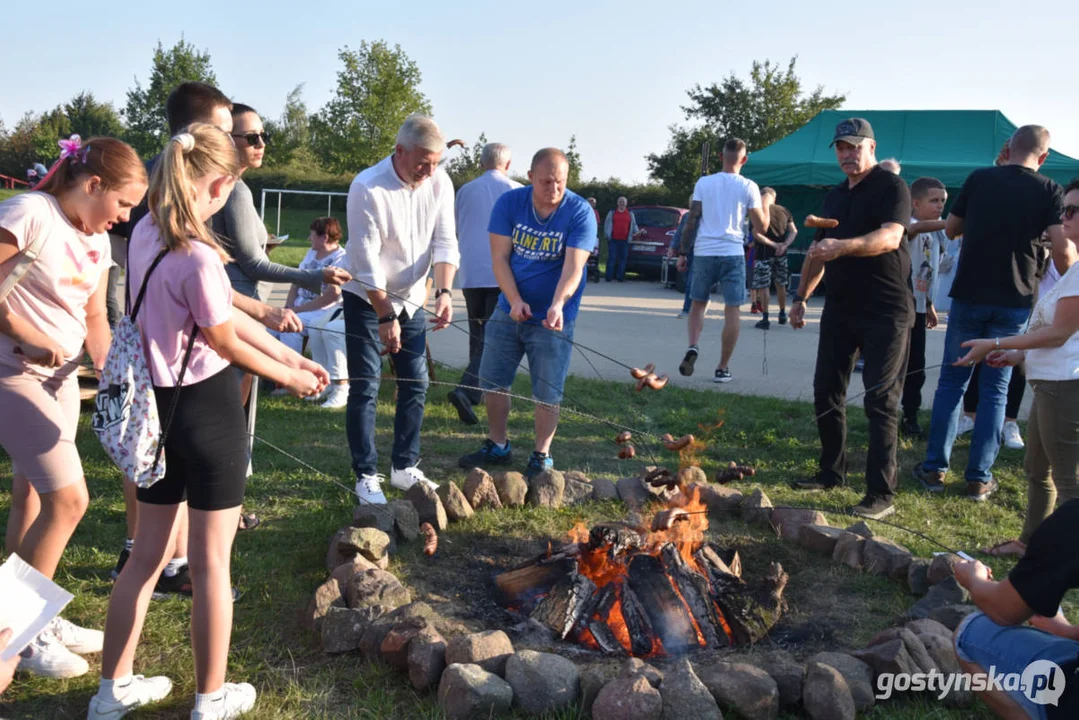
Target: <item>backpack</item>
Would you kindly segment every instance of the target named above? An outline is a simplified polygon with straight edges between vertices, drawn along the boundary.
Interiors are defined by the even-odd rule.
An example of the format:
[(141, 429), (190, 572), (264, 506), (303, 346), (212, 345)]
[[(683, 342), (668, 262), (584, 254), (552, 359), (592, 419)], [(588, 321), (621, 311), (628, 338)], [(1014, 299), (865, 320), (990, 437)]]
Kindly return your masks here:
[(149, 277), (169, 250), (163, 249), (152, 262), (144, 278), (134, 305), (130, 301), (130, 289), (124, 285), (128, 312), (115, 328), (100, 380), (91, 421), (92, 428), (109, 456), (125, 475), (140, 488), (148, 488), (165, 476), (166, 464), (162, 455), (167, 434), (176, 409), (176, 403), (199, 327), (194, 326), (183, 357), (176, 390), (162, 431), (151, 374), (144, 352), (141, 333), (135, 321), (143, 300)]
[(39, 255), (47, 238), (43, 233), (39, 233), (21, 252), (18, 260), (8, 275), (0, 285), (0, 302), (4, 301), (12, 290), (25, 275)]

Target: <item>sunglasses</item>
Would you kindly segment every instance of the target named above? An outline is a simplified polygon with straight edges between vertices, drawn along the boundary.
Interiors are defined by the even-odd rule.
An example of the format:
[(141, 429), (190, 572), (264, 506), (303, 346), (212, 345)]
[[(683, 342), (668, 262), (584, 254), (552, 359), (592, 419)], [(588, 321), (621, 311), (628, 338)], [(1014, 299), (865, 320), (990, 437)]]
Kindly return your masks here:
[(1065, 205), (1062, 212), (1062, 219), (1070, 221), (1076, 214), (1079, 210), (1079, 205)]
[(234, 138), (243, 138), (248, 145), (256, 147), (260, 145), (267, 145), (269, 137), (267, 131), (257, 132), (252, 132), (239, 134), (235, 133), (230, 134)]

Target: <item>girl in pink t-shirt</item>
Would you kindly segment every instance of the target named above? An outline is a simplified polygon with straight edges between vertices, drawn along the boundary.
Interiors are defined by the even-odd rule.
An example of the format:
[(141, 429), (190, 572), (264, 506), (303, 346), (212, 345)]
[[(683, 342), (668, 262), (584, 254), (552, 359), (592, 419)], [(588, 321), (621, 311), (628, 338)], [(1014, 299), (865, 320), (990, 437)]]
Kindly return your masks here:
[[(15, 553), (50, 578), (88, 504), (87, 488), (75, 441), (80, 402), (76, 371), (85, 352), (100, 369), (112, 340), (106, 316), (107, 273), (110, 265), (110, 244), (107, 233), (113, 224), (125, 221), (147, 191), (146, 171), (133, 148), (112, 138), (92, 138), (84, 144), (75, 136), (61, 143), (63, 154), (34, 192), (20, 194), (0, 203), (0, 279), (6, 278), (32, 244), (43, 238), (40, 254), (0, 305), (0, 444), (13, 460), (12, 504), (5, 541), (6, 551)], [(24, 650), (20, 669), (51, 677), (74, 677), (89, 671), (86, 661), (72, 652), (98, 652), (101, 648), (101, 631), (81, 629), (59, 618)]]
[[(132, 298), (144, 287), (145, 293), (136, 321), (141, 331), (160, 417), (171, 418), (164, 446), (167, 474), (150, 488), (137, 488), (138, 520), (133, 550), (117, 579), (110, 599), (102, 659), (102, 681), (89, 709), (93, 717), (118, 717), (134, 708), (164, 698), (172, 688), (168, 677), (131, 676), (135, 652), (154, 585), (174, 548), (185, 500), (189, 517), (188, 561), (193, 597), (191, 637), (195, 656), (196, 696), (192, 719), (231, 718), (253, 707), (256, 689), (246, 683), (224, 683), (233, 615), (229, 562), (245, 488), (247, 429), (238, 385), (230, 365), (270, 379), (301, 398), (321, 391), (329, 381), (326, 371), (273, 339), (258, 322), (232, 309), (230, 285), (223, 265), (228, 259), (205, 224), (227, 201), (240, 170), (230, 136), (210, 125), (197, 122), (169, 141), (152, 174), (148, 214), (134, 229), (127, 257)], [(192, 347), (188, 367), (181, 381), (180, 370), (188, 344)]]

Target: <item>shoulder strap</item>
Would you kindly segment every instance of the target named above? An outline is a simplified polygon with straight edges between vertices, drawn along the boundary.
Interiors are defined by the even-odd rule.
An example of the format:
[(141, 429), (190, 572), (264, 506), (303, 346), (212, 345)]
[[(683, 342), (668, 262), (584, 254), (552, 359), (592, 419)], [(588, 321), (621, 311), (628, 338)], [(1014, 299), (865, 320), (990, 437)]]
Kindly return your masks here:
[(125, 281), (125, 305), (130, 317), (132, 321), (134, 321), (141, 306), (150, 276), (169, 251), (167, 248), (163, 248), (155, 258), (149, 267), (145, 275), (135, 302), (134, 306), (131, 305), (130, 290), (130, 283)]
[(0, 302), (4, 301), (11, 291), (25, 275), (40, 253), (47, 238), (44, 234), (40, 232), (21, 253), (18, 261), (9, 274), (0, 285)]
[(195, 324), (186, 347), (176, 385), (162, 432), (158, 442), (151, 472), (151, 476), (156, 472), (177, 407), (179, 394), (182, 390), (182, 385), (190, 359), (195, 339), (199, 331), (199, 326)]

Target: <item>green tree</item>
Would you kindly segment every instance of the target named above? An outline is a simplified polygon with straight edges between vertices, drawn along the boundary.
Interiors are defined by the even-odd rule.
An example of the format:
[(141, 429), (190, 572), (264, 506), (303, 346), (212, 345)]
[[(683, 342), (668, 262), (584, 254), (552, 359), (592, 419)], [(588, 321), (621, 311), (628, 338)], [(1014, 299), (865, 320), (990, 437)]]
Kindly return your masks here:
[(271, 147), (266, 156), (266, 166), (277, 167), (288, 165), (312, 165), (314, 161), (310, 146), (310, 121), (306, 105), (302, 98), (304, 84), (300, 83), (287, 96), (283, 113), (278, 120), (266, 120), (265, 124), (270, 137)]
[(412, 113), (431, 114), (430, 103), (419, 88), (422, 76), (419, 68), (397, 44), (392, 47), (382, 40), (370, 43), (363, 40), (356, 51), (346, 47), (338, 52), (344, 68), (338, 72), (336, 95), (310, 121), (312, 148), (327, 169), (340, 173), (355, 172), (376, 163), (392, 151), (397, 131), (405, 119)]
[(687, 120), (694, 124), (689, 127), (672, 126), (669, 144), (665, 152), (646, 156), (651, 177), (666, 184), (677, 197), (691, 192), (700, 170), (700, 151), (704, 142), (710, 142), (713, 156), (717, 155), (724, 140), (731, 137), (744, 139), (751, 151), (763, 148), (796, 131), (823, 110), (838, 108), (846, 99), (844, 95), (826, 95), (822, 85), (807, 93), (796, 73), (796, 57), (792, 57), (785, 69), (769, 61), (754, 61), (747, 82), (731, 73), (720, 82), (704, 87), (696, 85), (687, 92), (690, 104), (681, 108)]
[(568, 167), (567, 187), (572, 189), (579, 187), (582, 181), (582, 168), (580, 154), (577, 148), (576, 139), (575, 135), (571, 135), (568, 146), (564, 151), (568, 162)]
[(97, 101), (92, 93), (84, 91), (75, 96), (63, 106), (63, 111), (70, 123), (72, 132), (77, 133), (84, 139), (95, 136), (122, 137), (124, 130), (120, 117), (111, 103), (102, 103)]
[(200, 51), (182, 38), (167, 51), (159, 41), (154, 53), (149, 81), (145, 87), (136, 79), (134, 88), (127, 92), (127, 103), (122, 113), (127, 124), (126, 140), (145, 158), (160, 152), (169, 136), (165, 105), (168, 96), (174, 88), (185, 82), (198, 81), (216, 85), (216, 77), (211, 67), (210, 54), (206, 51)]
[(61, 106), (32, 120), (31, 138), (33, 151), (36, 155), (35, 160), (49, 165), (59, 158), (60, 153), (59, 140), (70, 137), (74, 130), (71, 122)]
[(464, 147), (459, 154), (446, 164), (445, 168), (452, 180), (456, 189), (483, 174), (484, 170), (481, 164), (482, 149), (488, 142), (485, 133), (481, 133), (478, 139), (471, 148)]

